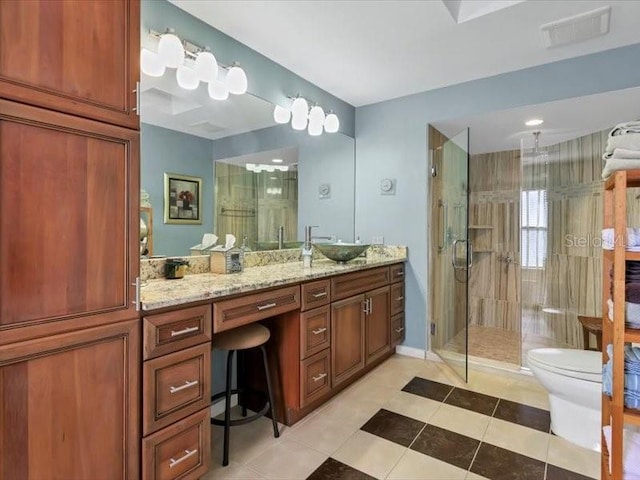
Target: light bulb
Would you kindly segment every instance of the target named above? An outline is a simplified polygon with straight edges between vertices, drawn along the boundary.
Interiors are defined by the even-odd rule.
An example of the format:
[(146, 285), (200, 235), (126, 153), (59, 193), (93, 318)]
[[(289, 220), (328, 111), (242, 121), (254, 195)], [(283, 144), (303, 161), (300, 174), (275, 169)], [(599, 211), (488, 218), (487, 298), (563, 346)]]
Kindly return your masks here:
[(325, 118), (324, 111), (320, 106), (316, 105), (311, 110), (309, 114), (308, 133), (313, 136), (317, 136), (322, 134), (323, 126)]
[(246, 93), (247, 89), (247, 83), (248, 83), (246, 75), (243, 69), (238, 66), (232, 66), (227, 73), (225, 80), (229, 93), (233, 94), (238, 95)]
[(330, 113), (325, 117), (324, 122), (324, 128), (325, 132), (330, 133), (336, 133), (339, 128), (339, 119), (335, 113)]
[(299, 112), (296, 115), (296, 111), (292, 113), (292, 118), (291, 125), (293, 129), (298, 130), (303, 130), (307, 128), (307, 125), (308, 117), (305, 113), (304, 115)]
[(303, 116), (306, 118), (308, 116), (309, 110), (308, 104), (306, 100), (302, 97), (297, 97), (292, 104), (291, 111), (293, 116), (299, 118)]
[(181, 41), (175, 34), (168, 32), (161, 36), (158, 46), (158, 53), (165, 65), (171, 68), (176, 68), (183, 63), (185, 56), (184, 48)]
[(197, 88), (199, 84), (199, 80), (195, 70), (189, 66), (183, 65), (178, 66), (176, 77), (178, 85), (183, 88), (187, 90), (193, 90)]
[(208, 85), (208, 92), (210, 97), (215, 100), (226, 100), (229, 96), (229, 91), (225, 83), (217, 80), (213, 80)]
[(202, 51), (197, 54), (194, 67), (199, 80), (205, 82), (210, 82), (217, 79), (218, 71), (218, 65), (215, 57), (210, 51)]
[(281, 124), (285, 124), (289, 122), (291, 118), (291, 114), (290, 110), (284, 108), (278, 105), (276, 105), (274, 109), (273, 117), (275, 122)]
[(140, 64), (142, 72), (150, 76), (155, 77), (161, 77), (165, 72), (165, 67), (164, 63), (158, 54), (147, 49), (143, 48), (141, 52)]

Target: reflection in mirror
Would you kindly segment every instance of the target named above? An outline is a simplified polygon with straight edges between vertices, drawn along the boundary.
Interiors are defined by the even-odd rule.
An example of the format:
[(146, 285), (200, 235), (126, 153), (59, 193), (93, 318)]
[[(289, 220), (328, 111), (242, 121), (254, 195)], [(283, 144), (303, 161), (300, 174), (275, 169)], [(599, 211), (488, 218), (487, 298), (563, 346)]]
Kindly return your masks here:
[[(311, 136), (305, 131), (295, 131), (288, 125), (277, 125), (273, 119), (273, 104), (252, 95), (231, 95), (225, 102), (210, 99), (205, 85), (191, 92), (178, 87), (174, 76), (168, 75), (156, 78), (142, 74), (141, 95), (142, 132), (141, 139), (141, 185), (149, 195), (154, 217), (153, 253), (160, 255), (188, 255), (190, 247), (200, 243), (204, 233), (212, 232), (222, 239), (229, 233), (235, 236), (239, 246), (245, 239), (245, 246), (252, 250), (299, 247), (306, 224), (319, 225), (316, 235), (350, 242), (354, 240), (354, 201), (355, 143), (353, 139), (339, 133)], [(163, 175), (165, 171), (202, 178), (202, 225), (166, 225), (157, 213), (163, 211)]]

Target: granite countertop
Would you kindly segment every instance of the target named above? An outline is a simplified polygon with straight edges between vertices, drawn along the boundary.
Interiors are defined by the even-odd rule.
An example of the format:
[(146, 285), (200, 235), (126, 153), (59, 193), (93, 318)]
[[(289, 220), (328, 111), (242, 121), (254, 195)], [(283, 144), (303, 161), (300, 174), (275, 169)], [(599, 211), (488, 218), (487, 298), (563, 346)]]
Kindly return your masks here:
[(141, 300), (142, 310), (146, 311), (211, 299), (263, 289), (299, 283), (343, 273), (352, 272), (406, 261), (406, 256), (370, 259), (366, 258), (355, 259), (345, 264), (339, 264), (329, 260), (318, 260), (314, 262), (311, 268), (304, 269), (301, 262), (294, 262), (247, 268), (243, 272), (234, 274), (216, 274), (210, 273), (187, 275), (181, 279), (168, 280), (162, 279), (148, 280), (141, 285)]

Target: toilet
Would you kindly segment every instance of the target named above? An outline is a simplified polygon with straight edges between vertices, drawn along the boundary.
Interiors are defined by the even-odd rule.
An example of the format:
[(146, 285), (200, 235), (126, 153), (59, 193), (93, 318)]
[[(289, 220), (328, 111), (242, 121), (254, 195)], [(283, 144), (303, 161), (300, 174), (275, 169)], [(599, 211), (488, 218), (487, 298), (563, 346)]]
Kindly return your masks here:
[(601, 433), (602, 357), (601, 352), (574, 349), (542, 348), (530, 350), (528, 354), (528, 364), (533, 374), (549, 393), (551, 428), (554, 434), (580, 446), (600, 452)]

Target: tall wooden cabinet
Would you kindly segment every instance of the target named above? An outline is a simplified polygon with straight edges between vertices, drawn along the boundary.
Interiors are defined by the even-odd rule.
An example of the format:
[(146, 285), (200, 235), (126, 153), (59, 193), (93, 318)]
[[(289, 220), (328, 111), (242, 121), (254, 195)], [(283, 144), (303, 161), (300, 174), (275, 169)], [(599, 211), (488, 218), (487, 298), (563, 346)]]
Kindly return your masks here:
[(2, 0), (0, 8), (0, 224), (0, 479), (139, 479), (140, 324), (135, 285), (139, 269), (139, 120), (135, 110), (139, 44), (139, 4), (137, 0), (52, 1), (44, 0)]

